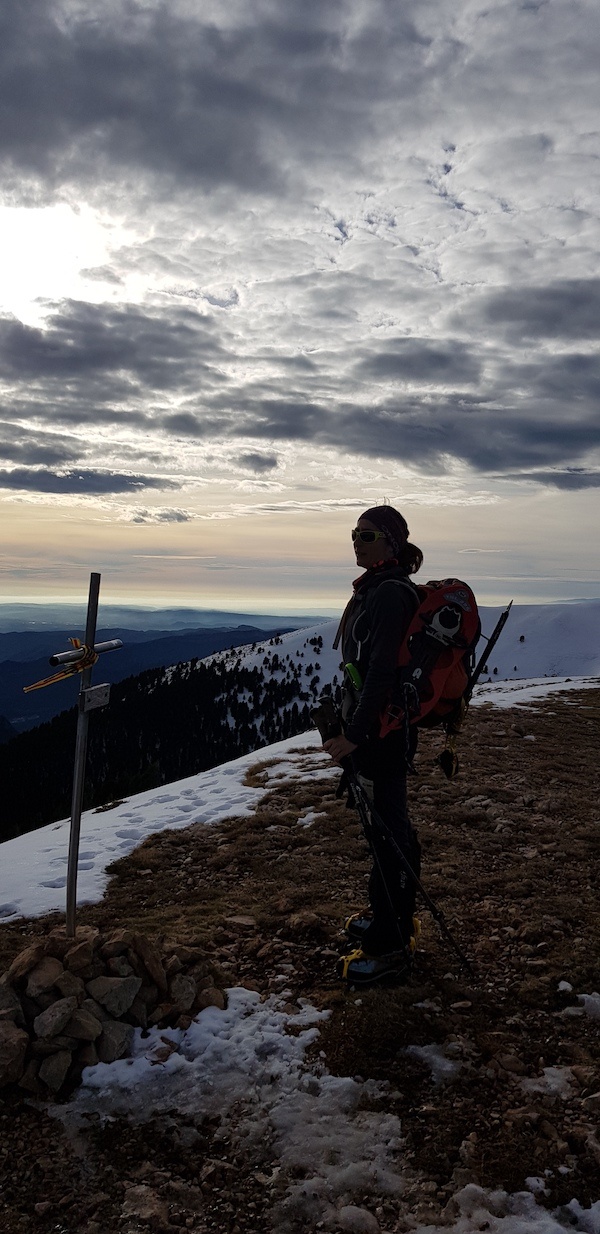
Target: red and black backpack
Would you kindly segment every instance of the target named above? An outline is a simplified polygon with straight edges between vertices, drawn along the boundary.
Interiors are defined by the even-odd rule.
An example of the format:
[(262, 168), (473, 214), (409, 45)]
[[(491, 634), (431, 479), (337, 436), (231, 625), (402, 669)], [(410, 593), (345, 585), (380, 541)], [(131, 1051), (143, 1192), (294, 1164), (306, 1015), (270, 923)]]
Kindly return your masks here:
[(476, 645), (480, 637), (481, 627), (476, 600), (470, 586), (457, 579), (450, 579), (410, 585), (418, 592), (419, 604), (399, 648), (397, 676), (391, 697), (382, 714), (380, 736), (407, 724), (430, 727), (451, 722), (458, 713), (473, 671)]

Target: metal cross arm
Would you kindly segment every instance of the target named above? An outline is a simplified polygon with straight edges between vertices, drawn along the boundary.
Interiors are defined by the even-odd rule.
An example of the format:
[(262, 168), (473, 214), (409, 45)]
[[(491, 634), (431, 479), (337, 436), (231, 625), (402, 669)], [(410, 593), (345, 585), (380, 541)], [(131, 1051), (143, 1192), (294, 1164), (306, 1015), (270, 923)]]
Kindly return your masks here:
[(62, 666), (59, 672), (28, 686), (23, 687), (23, 692), (29, 692), (65, 679), (94, 665), (102, 653), (118, 649), (123, 646), (122, 640), (116, 639), (94, 644), (91, 648), (82, 643), (76, 637), (69, 640), (72, 644), (74, 650), (56, 653), (48, 659), (51, 666)]

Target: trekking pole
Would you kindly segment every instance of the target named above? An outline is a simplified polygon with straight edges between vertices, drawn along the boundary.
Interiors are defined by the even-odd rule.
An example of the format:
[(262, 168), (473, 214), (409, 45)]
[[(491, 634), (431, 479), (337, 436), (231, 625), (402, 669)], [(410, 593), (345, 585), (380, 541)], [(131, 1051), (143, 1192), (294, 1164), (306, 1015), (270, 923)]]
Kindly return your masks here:
[(376, 843), (372, 835), (373, 831), (372, 823), (373, 809), (364, 792), (353, 769), (343, 768), (347, 773), (349, 782), (361, 821), (364, 835), (383, 887), (392, 919), (394, 920), (400, 948), (409, 964), (411, 960), (410, 950), (402, 935), (401, 930), (389, 885), (384, 873)]
[[(443, 912), (431, 898), (381, 817), (368, 800), (359, 779), (351, 759), (344, 759), (342, 765), (355, 798), (369, 847), (375, 858), (373, 846), (369, 838), (370, 822), (375, 823), (388, 840), (393, 850), (399, 858), (404, 870), (412, 880), (441, 931), (454, 950), (461, 964), (475, 980), (476, 976), (471, 964), (450, 931)], [(331, 695), (321, 695), (315, 708), (311, 710), (311, 717), (322, 738), (323, 742), (340, 734), (342, 730), (340, 717)], [(377, 860), (378, 867), (390, 904), (391, 897), (380, 866)], [(365, 827), (365, 815), (368, 821)]]
[(459, 762), (456, 752), (456, 743), (466, 716), (475, 687), (490, 653), (497, 642), (509, 616), (513, 601), (511, 600), (506, 609), (502, 612), (492, 633), (489, 637), (481, 635), (485, 640), (487, 645), (471, 674), (465, 692), (462, 697), (457, 712), (445, 725), (446, 737), (445, 748), (438, 757), (437, 761), (448, 780), (452, 780), (457, 776), (459, 769)]
[(472, 673), (464, 697), (467, 704), (470, 700), (475, 686), (486, 662), (490, 654), (497, 642), (509, 616), (513, 601), (511, 600), (506, 609), (502, 612), (492, 633), (487, 639), (485, 635), (481, 635), (486, 641), (487, 645)]
[[(444, 912), (431, 898), (389, 829), (373, 806), (367, 804), (366, 795), (355, 770), (347, 767), (346, 770), (351, 789), (358, 802), (362, 801), (362, 810), (368, 810), (371, 817), (385, 836), (393, 850), (399, 859), (404, 870), (412, 880), (423, 900), (443, 934), (454, 950), (462, 965), (473, 979), (477, 977), (470, 962), (452, 934), (446, 922)], [(359, 811), (362, 819), (362, 812), (359, 805)]]

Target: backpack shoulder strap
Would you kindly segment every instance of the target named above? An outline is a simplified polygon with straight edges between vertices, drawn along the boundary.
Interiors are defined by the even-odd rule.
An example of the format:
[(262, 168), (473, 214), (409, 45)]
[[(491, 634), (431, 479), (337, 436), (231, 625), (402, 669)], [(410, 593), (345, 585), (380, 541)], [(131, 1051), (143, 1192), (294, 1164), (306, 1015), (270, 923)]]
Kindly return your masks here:
[(421, 602), (421, 599), (417, 585), (413, 583), (407, 578), (385, 578), (378, 586), (371, 589), (367, 594), (365, 600), (365, 607), (367, 610), (372, 606), (375, 596), (383, 586), (390, 585), (398, 586), (409, 591), (414, 600), (415, 613)]

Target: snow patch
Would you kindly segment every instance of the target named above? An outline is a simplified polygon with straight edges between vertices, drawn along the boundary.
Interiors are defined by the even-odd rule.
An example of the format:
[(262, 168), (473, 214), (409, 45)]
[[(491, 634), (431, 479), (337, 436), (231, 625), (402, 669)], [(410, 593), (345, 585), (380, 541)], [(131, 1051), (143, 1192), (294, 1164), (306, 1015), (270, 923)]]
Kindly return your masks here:
[[(193, 1116), (220, 1115), (231, 1137), (260, 1157), (276, 1155), (284, 1189), (279, 1202), (279, 1229), (299, 1214), (324, 1221), (358, 1196), (400, 1193), (403, 1185), (399, 1170), (400, 1124), (395, 1115), (367, 1108), (385, 1089), (385, 1085), (330, 1075), (319, 1060), (306, 1062), (306, 1051), (319, 1035), (318, 1026), (331, 1014), (304, 1003), (297, 1013), (284, 1012), (281, 1000), (273, 994), (262, 1003), (257, 992), (236, 988), (229, 991), (226, 1011), (211, 1007), (202, 1012), (187, 1030), (152, 1030), (145, 1040), (136, 1029), (133, 1057), (84, 1070), (82, 1087), (68, 1106), (52, 1106), (49, 1111), (71, 1129), (85, 1124), (91, 1115), (108, 1121), (120, 1115), (140, 1123), (173, 1110)], [(165, 1038), (177, 1048), (164, 1060)]]
[(600, 993), (595, 992), (591, 994), (584, 994), (578, 995), (578, 1000), (583, 1009), (586, 1014), (595, 1019), (600, 1019)]
[(600, 1234), (600, 1201), (593, 1203), (589, 1209), (584, 1209), (576, 1199), (551, 1213), (539, 1205), (530, 1190), (509, 1194), (503, 1191), (487, 1192), (475, 1184), (469, 1184), (453, 1198), (453, 1204), (460, 1212), (454, 1224), (420, 1226), (413, 1234), (473, 1234), (484, 1229), (487, 1234), (563, 1234), (568, 1231), (572, 1234)]
[(448, 1080), (461, 1069), (462, 1064), (455, 1060), (449, 1059), (439, 1045), (433, 1043), (422, 1046), (413, 1045), (406, 1048), (406, 1053), (422, 1060), (430, 1068), (432, 1079), (436, 1085)]
[(543, 1069), (541, 1077), (521, 1080), (521, 1086), (526, 1092), (549, 1094), (567, 1099), (572, 1096), (575, 1084), (570, 1067), (559, 1067), (551, 1066)]

